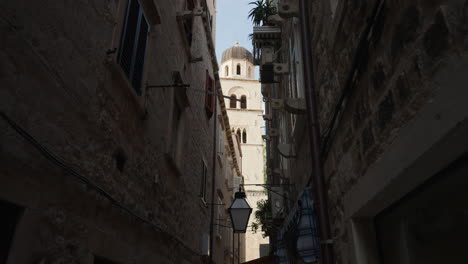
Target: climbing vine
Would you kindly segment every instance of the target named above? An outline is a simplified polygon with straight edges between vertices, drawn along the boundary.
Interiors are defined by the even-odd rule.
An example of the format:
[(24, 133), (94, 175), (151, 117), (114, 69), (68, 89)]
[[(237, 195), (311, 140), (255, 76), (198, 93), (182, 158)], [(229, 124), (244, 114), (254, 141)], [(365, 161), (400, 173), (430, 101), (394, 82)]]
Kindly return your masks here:
[(270, 235), (270, 230), (272, 225), (271, 206), (268, 199), (266, 200), (262, 199), (257, 202), (257, 206), (258, 210), (254, 212), (254, 220), (251, 226), (251, 229), (253, 233), (257, 233), (259, 229), (263, 232), (261, 236), (266, 237)]

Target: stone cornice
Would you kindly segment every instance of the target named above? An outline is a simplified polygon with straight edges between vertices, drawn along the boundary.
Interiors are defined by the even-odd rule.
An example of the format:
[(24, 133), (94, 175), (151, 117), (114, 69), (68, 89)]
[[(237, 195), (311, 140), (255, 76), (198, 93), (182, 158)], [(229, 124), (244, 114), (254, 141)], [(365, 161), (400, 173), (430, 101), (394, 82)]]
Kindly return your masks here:
[(260, 85), (260, 81), (259, 80), (255, 80), (241, 79), (232, 78), (220, 77), (220, 80), (224, 80), (237, 81), (248, 82), (259, 83)]
[[(228, 111), (245, 112), (243, 111), (248, 112), (262, 112), (263, 114), (263, 110), (259, 109), (247, 109), (231, 108), (227, 108), (227, 112)], [(229, 100), (228, 98), (227, 100)]]

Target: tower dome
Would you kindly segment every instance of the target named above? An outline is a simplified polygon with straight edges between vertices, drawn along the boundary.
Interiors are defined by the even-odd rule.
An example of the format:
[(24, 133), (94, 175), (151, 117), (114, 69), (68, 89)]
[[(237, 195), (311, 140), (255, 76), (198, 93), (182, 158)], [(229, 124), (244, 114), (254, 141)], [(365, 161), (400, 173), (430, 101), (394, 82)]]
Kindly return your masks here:
[(222, 54), (222, 58), (221, 63), (223, 63), (228, 60), (233, 59), (246, 59), (253, 64), (253, 57), (252, 53), (245, 48), (240, 46), (238, 42), (236, 42), (235, 46), (232, 47), (225, 50)]

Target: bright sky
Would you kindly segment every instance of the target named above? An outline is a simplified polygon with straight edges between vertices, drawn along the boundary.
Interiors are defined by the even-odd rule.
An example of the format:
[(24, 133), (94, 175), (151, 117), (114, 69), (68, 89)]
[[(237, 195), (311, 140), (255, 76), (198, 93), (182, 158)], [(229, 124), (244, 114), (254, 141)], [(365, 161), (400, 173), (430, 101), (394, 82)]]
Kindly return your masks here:
[(226, 49), (234, 46), (236, 41), (239, 41), (240, 46), (247, 48), (250, 52), (252, 49), (251, 40), (249, 40), (248, 36), (252, 31), (253, 26), (250, 20), (247, 18), (249, 10), (254, 6), (252, 5), (248, 5), (249, 2), (253, 2), (255, 0), (217, 0), (216, 45), (216, 55), (219, 63), (220, 62), (222, 53)]

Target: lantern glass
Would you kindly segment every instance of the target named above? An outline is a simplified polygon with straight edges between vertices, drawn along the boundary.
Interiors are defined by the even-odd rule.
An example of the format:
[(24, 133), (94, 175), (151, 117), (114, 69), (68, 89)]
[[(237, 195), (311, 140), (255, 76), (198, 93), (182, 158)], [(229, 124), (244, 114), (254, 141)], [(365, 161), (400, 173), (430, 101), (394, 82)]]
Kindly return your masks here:
[(236, 197), (231, 206), (229, 209), (229, 215), (230, 213), (233, 228), (235, 233), (245, 233), (247, 228), (249, 218), (252, 211), (252, 209), (249, 205), (245, 199), (245, 193), (241, 192), (237, 192), (235, 197)]

